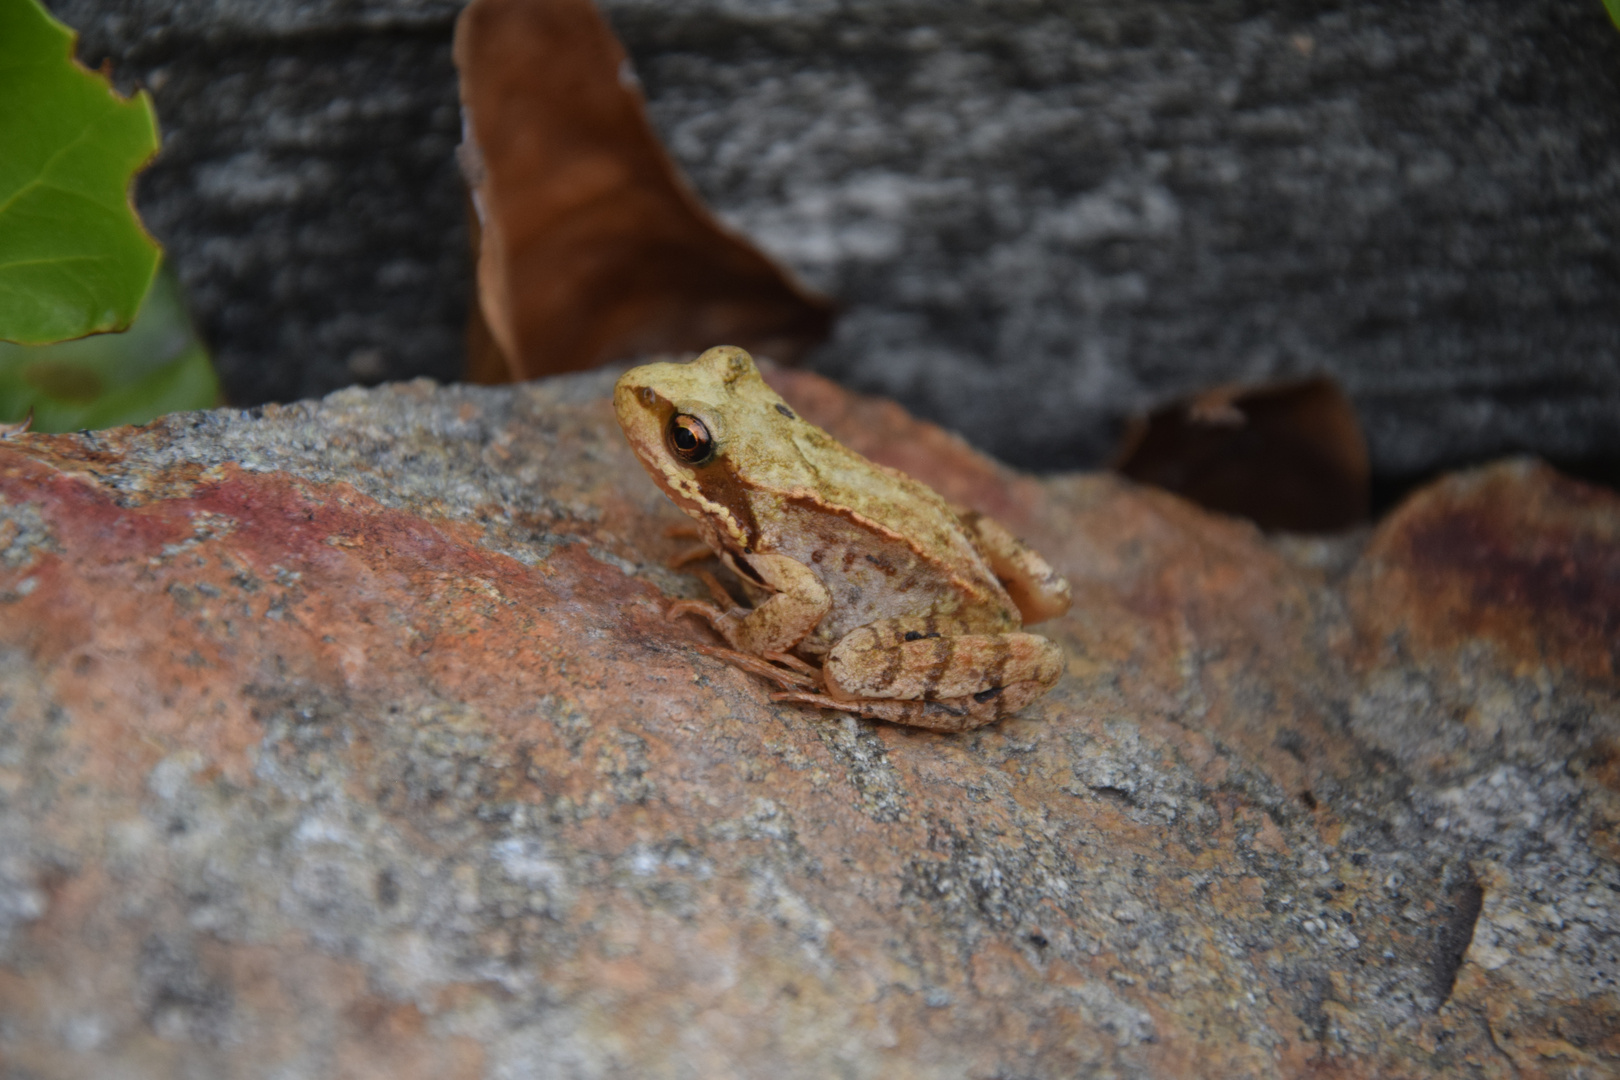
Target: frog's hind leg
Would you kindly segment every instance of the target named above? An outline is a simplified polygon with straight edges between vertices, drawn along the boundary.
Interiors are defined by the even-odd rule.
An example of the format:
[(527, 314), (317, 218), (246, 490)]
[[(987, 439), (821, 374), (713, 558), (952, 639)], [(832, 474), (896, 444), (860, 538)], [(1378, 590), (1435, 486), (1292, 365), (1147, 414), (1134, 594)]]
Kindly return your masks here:
[(1021, 632), (977, 632), (962, 620), (946, 616), (910, 616), (876, 621), (845, 634), (827, 654), (822, 669), (823, 693), (793, 687), (773, 695), (774, 700), (796, 702), (939, 731), (965, 731), (1011, 715), (1040, 697), (1060, 679), (1064, 667), (1061, 648), (1045, 638)]
[(708, 656), (721, 660), (750, 673), (767, 679), (783, 687), (796, 692), (821, 689), (822, 685), (819, 672), (800, 661), (805, 670), (801, 671), (773, 663), (766, 659), (735, 650), (705, 645), (695, 645), (696, 650)]
[(876, 621), (848, 632), (828, 652), (822, 668), (830, 694), (841, 701), (890, 700), (948, 701), (996, 691), (1004, 692), (1019, 684), (1029, 683), (1047, 690), (1059, 680), (1064, 668), (1062, 651), (1055, 643), (1037, 635), (1016, 631), (974, 632), (952, 619), (941, 617), (904, 617)]

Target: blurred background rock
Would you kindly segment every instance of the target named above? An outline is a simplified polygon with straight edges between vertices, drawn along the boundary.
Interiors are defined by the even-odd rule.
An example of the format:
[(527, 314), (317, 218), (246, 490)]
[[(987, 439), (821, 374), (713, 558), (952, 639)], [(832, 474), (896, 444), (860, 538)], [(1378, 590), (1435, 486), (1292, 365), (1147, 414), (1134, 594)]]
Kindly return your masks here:
[[(808, 366), (859, 389), (889, 395), (1013, 464), (1043, 470), (1103, 463), (1128, 413), (1214, 383), (1329, 373), (1346, 386), (1366, 425), (1375, 474), (1387, 485), (1457, 463), (1524, 449), (1612, 482), (1620, 448), (1620, 42), (1599, 0), (1442, 0), (1438, 2), (976, 3), (608, 0), (603, 6), (637, 65), (656, 127), (710, 206), (843, 305), (839, 326)], [(165, 150), (138, 185), (139, 207), (181, 277), (232, 403), (245, 405), (424, 374), (446, 381), (459, 377), (469, 280), (462, 185), (453, 159), (460, 128), (450, 39), (459, 4), (445, 0), (55, 0), (51, 10), (82, 33), (80, 57), (155, 93)]]

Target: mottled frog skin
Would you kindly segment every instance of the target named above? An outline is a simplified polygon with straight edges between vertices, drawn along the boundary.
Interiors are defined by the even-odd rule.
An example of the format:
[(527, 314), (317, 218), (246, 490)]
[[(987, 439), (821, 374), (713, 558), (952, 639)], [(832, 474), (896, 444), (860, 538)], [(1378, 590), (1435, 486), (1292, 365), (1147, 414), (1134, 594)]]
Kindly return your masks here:
[(772, 697), (938, 730), (961, 731), (1010, 715), (1045, 693), (1063, 673), (1062, 653), (1052, 641), (1022, 631), (1023, 624), (1062, 615), (1070, 605), (1070, 587), (1044, 560), (988, 517), (953, 506), (912, 477), (867, 460), (798, 416), (763, 380), (746, 351), (722, 345), (687, 364), (657, 363), (631, 369), (615, 385), (614, 407), (629, 444), (660, 488), (695, 521), (702, 540), (739, 578), (753, 606), (743, 608), (708, 574), (716, 602), (681, 601), (671, 606), (671, 615), (704, 617), (731, 647), (716, 653), (785, 687)]

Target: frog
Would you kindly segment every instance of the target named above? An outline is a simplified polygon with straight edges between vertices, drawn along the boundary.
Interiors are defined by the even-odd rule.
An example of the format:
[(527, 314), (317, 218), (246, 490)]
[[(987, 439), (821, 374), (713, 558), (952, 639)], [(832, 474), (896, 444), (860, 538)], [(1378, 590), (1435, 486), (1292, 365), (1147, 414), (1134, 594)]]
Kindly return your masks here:
[(1052, 689), (1066, 668), (1059, 645), (1022, 627), (1066, 613), (1071, 603), (1070, 583), (994, 518), (952, 504), (922, 482), (867, 459), (802, 417), (766, 383), (752, 357), (741, 347), (717, 346), (688, 362), (654, 362), (627, 370), (614, 385), (613, 408), (630, 448), (655, 483), (695, 524), (687, 530), (703, 544), (675, 562), (712, 554), (731, 572), (749, 603), (745, 606), (711, 573), (699, 571), (713, 600), (678, 599), (666, 611), (669, 618), (701, 617), (727, 645), (699, 649), (777, 684), (770, 698), (941, 732), (963, 732), (1014, 715)]

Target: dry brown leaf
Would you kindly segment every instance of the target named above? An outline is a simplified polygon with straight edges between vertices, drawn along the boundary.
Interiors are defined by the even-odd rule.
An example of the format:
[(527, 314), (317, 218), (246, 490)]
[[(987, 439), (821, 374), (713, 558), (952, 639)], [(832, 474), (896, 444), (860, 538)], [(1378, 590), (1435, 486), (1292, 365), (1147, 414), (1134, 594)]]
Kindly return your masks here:
[[(464, 161), (483, 230), (477, 260), (478, 308), (514, 379), (592, 367), (608, 360), (653, 352), (696, 350), (727, 342), (788, 362), (830, 330), (833, 306), (714, 218), (693, 193), (653, 133), (623, 49), (590, 0), (474, 0), (457, 20), (455, 47), (468, 142)], [(474, 353), (472, 367), (487, 379), (499, 369)]]
[(1303, 532), (1334, 531), (1365, 521), (1369, 506), (1369, 466), (1366, 446), (1352, 403), (1333, 379), (1320, 377), (1301, 381), (1218, 387), (1162, 408), (1134, 421), (1122, 444), (1115, 468), (1124, 475), (1174, 492), (1208, 508), (1249, 518), (1264, 528)]

